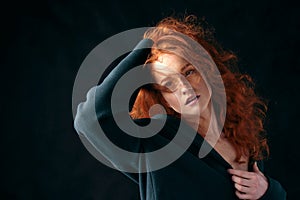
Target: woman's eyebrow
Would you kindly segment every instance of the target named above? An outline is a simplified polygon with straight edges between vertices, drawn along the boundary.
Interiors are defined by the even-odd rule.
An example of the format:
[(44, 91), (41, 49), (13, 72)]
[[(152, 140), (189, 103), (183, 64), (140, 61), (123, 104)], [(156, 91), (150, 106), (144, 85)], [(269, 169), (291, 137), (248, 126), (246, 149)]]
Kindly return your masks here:
[(181, 69), (180, 71), (183, 72), (190, 64), (191, 63), (186, 63)]
[[(186, 68), (192, 64), (188, 63), (185, 63), (187, 64), (184, 64), (182, 68), (181, 67), (180, 71), (182, 74)], [(169, 76), (165, 78), (160, 81), (160, 83), (164, 83), (163, 82), (171, 79), (170, 78)]]
[(159, 82), (161, 83), (165, 82), (171, 79), (170, 77), (167, 77), (163, 79)]

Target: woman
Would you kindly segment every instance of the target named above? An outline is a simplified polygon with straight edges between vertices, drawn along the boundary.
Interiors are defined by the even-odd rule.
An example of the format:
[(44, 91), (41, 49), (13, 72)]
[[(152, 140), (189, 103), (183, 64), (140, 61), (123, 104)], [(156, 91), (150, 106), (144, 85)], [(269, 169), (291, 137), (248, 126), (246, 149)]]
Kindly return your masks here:
[[(128, 159), (131, 166), (133, 162), (139, 173), (123, 172), (139, 185), (141, 199), (285, 199), (285, 191), (277, 181), (263, 174), (262, 160), (267, 156), (269, 151), (266, 139), (263, 134), (263, 118), (265, 114), (266, 104), (254, 93), (253, 83), (250, 77), (239, 73), (236, 67), (236, 56), (232, 53), (224, 50), (218, 46), (211, 36), (210, 32), (203, 29), (194, 16), (188, 16), (182, 20), (169, 17), (164, 19), (154, 28), (148, 30), (145, 34), (144, 39), (137, 49), (126, 57), (102, 80), (100, 85), (92, 89), (87, 96), (87, 101), (79, 106), (75, 121), (75, 129), (87, 138), (107, 160), (115, 166), (124, 166), (117, 154), (104, 148), (105, 144), (93, 143), (94, 132), (88, 127), (88, 107), (93, 105), (95, 99), (97, 119), (109, 139), (117, 145), (129, 151), (142, 153), (155, 151), (174, 140), (183, 120), (185, 126), (184, 133), (193, 140), (186, 149), (183, 142), (176, 143), (185, 150), (175, 161), (162, 168), (154, 168), (153, 159), (146, 156), (139, 156)], [(110, 108), (114, 96), (113, 89), (121, 77), (141, 63), (147, 63), (143, 69), (150, 72), (150, 84), (144, 85), (140, 88), (129, 114), (140, 127), (165, 120), (165, 124), (157, 135), (149, 138), (126, 136), (119, 126), (119, 121), (124, 120), (128, 114), (127, 110)], [(127, 102), (123, 97), (127, 91), (123, 89), (118, 92), (118, 99), (115, 103)], [(133, 136), (145, 134), (145, 129), (131, 129), (127, 132), (139, 132)], [(198, 133), (191, 137), (193, 130)], [(165, 154), (162, 159), (168, 159)], [(155, 107), (158, 103), (161, 107)], [(167, 114), (167, 118), (161, 117)]]

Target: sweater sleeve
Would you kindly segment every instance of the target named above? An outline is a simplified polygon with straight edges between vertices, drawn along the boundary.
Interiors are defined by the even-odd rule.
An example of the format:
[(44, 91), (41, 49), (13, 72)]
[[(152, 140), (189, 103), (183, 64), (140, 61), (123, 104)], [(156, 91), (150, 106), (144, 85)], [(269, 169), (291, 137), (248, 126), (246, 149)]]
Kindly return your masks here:
[[(124, 75), (133, 68), (144, 64), (150, 52), (150, 49), (152, 45), (152, 40), (148, 39), (144, 39), (113, 69), (98, 86), (93, 87), (88, 91), (86, 101), (79, 104), (77, 110), (74, 122), (74, 126), (81, 138), (84, 144), (87, 148), (97, 159), (110, 166), (121, 171), (125, 168), (135, 171), (140, 159), (137, 154), (129, 158), (125, 156), (126, 152), (125, 150), (132, 152), (139, 152), (140, 142), (138, 138), (128, 135), (121, 130), (116, 123), (113, 115), (129, 116), (129, 109), (128, 104), (124, 107), (125, 96), (127, 95), (128, 91), (125, 87), (132, 88), (137, 80), (133, 79), (129, 80), (122, 89), (117, 92), (118, 99), (114, 103), (121, 105), (115, 105), (117, 108), (117, 113), (112, 113), (111, 97), (116, 85), (121, 78)], [(118, 148), (119, 144), (114, 144), (115, 141), (120, 143), (121, 148)]]
[[(285, 200), (286, 198), (286, 192), (285, 190), (279, 182), (269, 176), (265, 174), (264, 174), (268, 181), (268, 188), (264, 195), (259, 199), (262, 200)], [(264, 165), (262, 161), (259, 161), (258, 164), (259, 169), (264, 173)]]
[(268, 188), (266, 192), (260, 199), (263, 200), (285, 200), (286, 198), (286, 192), (279, 182), (272, 178), (266, 175), (265, 175), (267, 179), (269, 184)]
[[(149, 39), (144, 39), (140, 41), (130, 54), (125, 57), (107, 76), (99, 86), (96, 90), (96, 100), (95, 104), (96, 108), (97, 116), (100, 119), (104, 118), (107, 116), (111, 116), (111, 99), (114, 88), (119, 80), (128, 72), (132, 69), (144, 64), (150, 52), (150, 49), (153, 42)], [(128, 90), (130, 90), (134, 87), (136, 83), (143, 79), (146, 79), (146, 76), (142, 77), (142, 72), (147, 73), (147, 70), (137, 72), (136, 74), (131, 73), (131, 77), (135, 75), (134, 79), (126, 79), (126, 83), (123, 85), (121, 90), (118, 90), (118, 101), (113, 103), (124, 105), (125, 98), (128, 94)], [(128, 113), (128, 106), (127, 108), (117, 105), (113, 105), (119, 108), (118, 112), (123, 112), (123, 111)]]

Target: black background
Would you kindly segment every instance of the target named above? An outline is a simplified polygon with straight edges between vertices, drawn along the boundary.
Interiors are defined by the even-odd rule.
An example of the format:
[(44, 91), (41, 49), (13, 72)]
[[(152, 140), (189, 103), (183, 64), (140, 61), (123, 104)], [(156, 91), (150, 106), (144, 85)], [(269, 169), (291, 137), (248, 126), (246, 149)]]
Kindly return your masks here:
[(223, 1), (219, 0), (195, 1), (136, 1), (128, 2), (119, 0), (101, 1), (48, 1), (42, 0), (37, 2), (29, 1), (13, 1), (1, 7), (1, 88), (1, 173), (0, 199), (138, 199), (138, 187), (119, 172), (111, 169), (103, 165), (90, 155), (81, 142), (73, 127), (72, 106), (72, 89), (76, 74), (82, 62), (89, 52), (105, 39), (122, 31), (138, 27), (153, 26), (160, 19), (173, 13), (181, 14), (185, 12), (205, 18), (207, 22), (215, 28), (215, 36), (223, 47), (236, 53), (239, 57), (241, 70), (250, 74), (254, 78), (259, 93), (270, 100), (266, 127), (270, 139), (271, 157), (266, 163), (267, 172), (274, 178), (279, 180), (288, 193), (288, 199), (296, 199), (300, 192), (299, 173), (300, 166), (297, 162), (299, 158), (299, 96), (299, 51), (300, 41), (299, 8), (294, 2), (282, 1)]

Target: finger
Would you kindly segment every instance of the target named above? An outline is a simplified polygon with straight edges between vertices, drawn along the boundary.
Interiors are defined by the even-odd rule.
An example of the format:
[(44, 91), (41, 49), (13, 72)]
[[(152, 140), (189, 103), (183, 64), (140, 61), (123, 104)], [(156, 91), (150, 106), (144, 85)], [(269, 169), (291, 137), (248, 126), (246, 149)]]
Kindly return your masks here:
[(263, 176), (265, 176), (263, 174), (258, 167), (257, 162), (255, 162), (253, 166), (253, 170), (254, 172), (259, 174)]
[(252, 193), (252, 189), (249, 187), (245, 186), (235, 183), (234, 186), (239, 192), (244, 193), (251, 194)]
[(228, 172), (233, 175), (234, 175), (248, 179), (251, 179), (253, 176), (253, 172), (249, 172), (245, 171), (232, 169), (228, 169)]
[(252, 179), (247, 179), (239, 177), (240, 176), (233, 175), (232, 178), (233, 182), (234, 182), (243, 186), (245, 186), (250, 187), (254, 185), (253, 181), (250, 180)]
[(237, 190), (235, 193), (239, 199), (253, 199), (252, 195), (246, 193), (242, 193)]
[(257, 165), (257, 163), (256, 161), (253, 165), (253, 171), (256, 172), (260, 172), (260, 171)]

